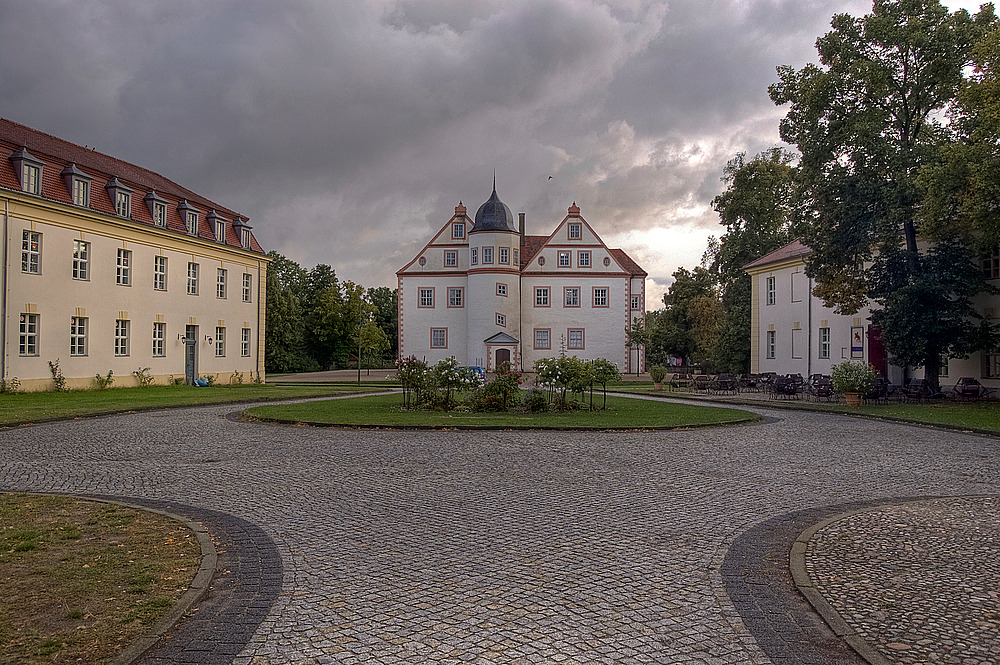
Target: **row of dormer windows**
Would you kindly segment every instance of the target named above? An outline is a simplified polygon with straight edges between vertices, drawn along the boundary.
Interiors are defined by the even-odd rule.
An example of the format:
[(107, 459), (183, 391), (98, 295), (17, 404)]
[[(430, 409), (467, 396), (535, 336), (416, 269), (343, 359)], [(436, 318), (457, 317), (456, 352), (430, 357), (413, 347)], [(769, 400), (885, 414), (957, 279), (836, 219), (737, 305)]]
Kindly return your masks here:
[[(11, 155), (23, 192), (42, 196), (42, 175), (44, 163), (30, 154), (24, 147)], [(75, 163), (70, 163), (61, 173), (74, 205), (91, 209), (92, 185), (94, 178), (77, 167)], [(127, 219), (132, 219), (133, 190), (113, 176), (105, 188), (117, 216)], [(143, 199), (149, 209), (154, 225), (163, 228), (167, 226), (167, 206), (169, 202), (152, 190)], [(190, 204), (186, 199), (182, 199), (176, 208), (189, 235), (197, 236), (200, 211)], [(210, 210), (206, 217), (217, 242), (226, 244), (226, 220), (219, 216), (215, 210)], [(238, 234), (240, 246), (246, 249), (251, 249), (250, 229), (237, 217), (232, 225)]]

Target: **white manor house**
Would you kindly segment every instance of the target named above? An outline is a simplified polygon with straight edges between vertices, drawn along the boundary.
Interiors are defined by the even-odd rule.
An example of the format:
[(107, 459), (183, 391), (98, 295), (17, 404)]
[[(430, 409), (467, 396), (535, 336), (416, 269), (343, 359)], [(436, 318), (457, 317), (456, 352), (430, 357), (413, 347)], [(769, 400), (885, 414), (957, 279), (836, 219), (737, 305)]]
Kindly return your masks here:
[(410, 262), (397, 272), (399, 293), (399, 357), (414, 356), (432, 363), (452, 356), (461, 364), (493, 371), (500, 362), (509, 361), (518, 369), (530, 370), (537, 359), (559, 355), (562, 350), (583, 359), (607, 358), (624, 373), (641, 371), (645, 360), (643, 347), (628, 345), (625, 332), (633, 318), (645, 316), (645, 271), (620, 249), (608, 248), (573, 203), (565, 217), (548, 236), (526, 235), (524, 213), (520, 213), (517, 226), (509, 208), (497, 196), (495, 185), (491, 197), (480, 206), (473, 221), (460, 201), (453, 215)]

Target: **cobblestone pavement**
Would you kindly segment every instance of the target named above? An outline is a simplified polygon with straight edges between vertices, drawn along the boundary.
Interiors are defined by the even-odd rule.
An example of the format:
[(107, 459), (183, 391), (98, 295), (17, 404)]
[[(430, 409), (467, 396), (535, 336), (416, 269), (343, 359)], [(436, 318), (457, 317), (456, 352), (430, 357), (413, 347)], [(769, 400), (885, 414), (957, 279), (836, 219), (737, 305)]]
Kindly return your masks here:
[[(0, 489), (71, 492), (154, 499), (225, 513), (260, 527), (280, 553), (281, 589), (267, 616), (234, 663), (258, 665), (293, 663), (745, 663), (792, 662), (758, 641), (726, 589), (722, 563), (740, 536), (791, 513), (909, 496), (980, 495), (995, 492), (1000, 465), (996, 439), (828, 415), (760, 410), (773, 418), (764, 424), (706, 430), (631, 433), (435, 432), (353, 431), (264, 426), (227, 420), (232, 406), (144, 413), (48, 424), (0, 432)], [(810, 656), (798, 662), (856, 662)], [(779, 630), (764, 642), (787, 637)]]

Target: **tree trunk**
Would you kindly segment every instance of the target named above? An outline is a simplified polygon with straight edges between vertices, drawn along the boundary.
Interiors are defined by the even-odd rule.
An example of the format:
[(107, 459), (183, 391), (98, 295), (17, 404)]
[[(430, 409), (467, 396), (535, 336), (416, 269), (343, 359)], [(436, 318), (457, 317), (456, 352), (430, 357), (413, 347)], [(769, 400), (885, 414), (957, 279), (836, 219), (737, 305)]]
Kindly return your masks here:
[(925, 378), (929, 383), (935, 394), (940, 392), (940, 382), (939, 378), (940, 366), (940, 350), (936, 348), (928, 348), (924, 364), (924, 368)]

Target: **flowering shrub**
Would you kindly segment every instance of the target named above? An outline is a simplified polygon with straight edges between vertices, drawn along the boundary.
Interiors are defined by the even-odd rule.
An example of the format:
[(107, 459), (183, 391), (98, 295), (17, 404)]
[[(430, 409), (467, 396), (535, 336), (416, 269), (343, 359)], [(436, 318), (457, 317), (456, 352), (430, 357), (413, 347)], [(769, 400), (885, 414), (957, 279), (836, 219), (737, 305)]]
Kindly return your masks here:
[(876, 376), (875, 369), (869, 364), (865, 362), (858, 363), (847, 361), (834, 365), (831, 369), (831, 381), (836, 392), (843, 394), (849, 392), (862, 393), (868, 393), (874, 386)]
[(496, 376), (481, 389), (474, 392), (470, 402), (474, 410), (483, 411), (508, 411), (512, 409), (518, 404), (520, 395), (520, 385), (522, 381), (522, 374), (514, 371), (509, 363), (502, 363), (497, 369)]
[(420, 405), (423, 392), (430, 382), (430, 371), (426, 363), (413, 356), (396, 360), (396, 377), (402, 385), (403, 391), (403, 408), (415, 408)]
[(538, 386), (547, 390), (551, 407), (557, 410), (566, 410), (578, 408), (578, 404), (571, 402), (566, 398), (568, 394), (578, 393), (582, 401), (584, 392), (594, 383), (594, 370), (592, 365), (574, 356), (567, 357), (563, 352), (559, 357), (538, 359), (533, 367), (536, 373), (536, 382)]

